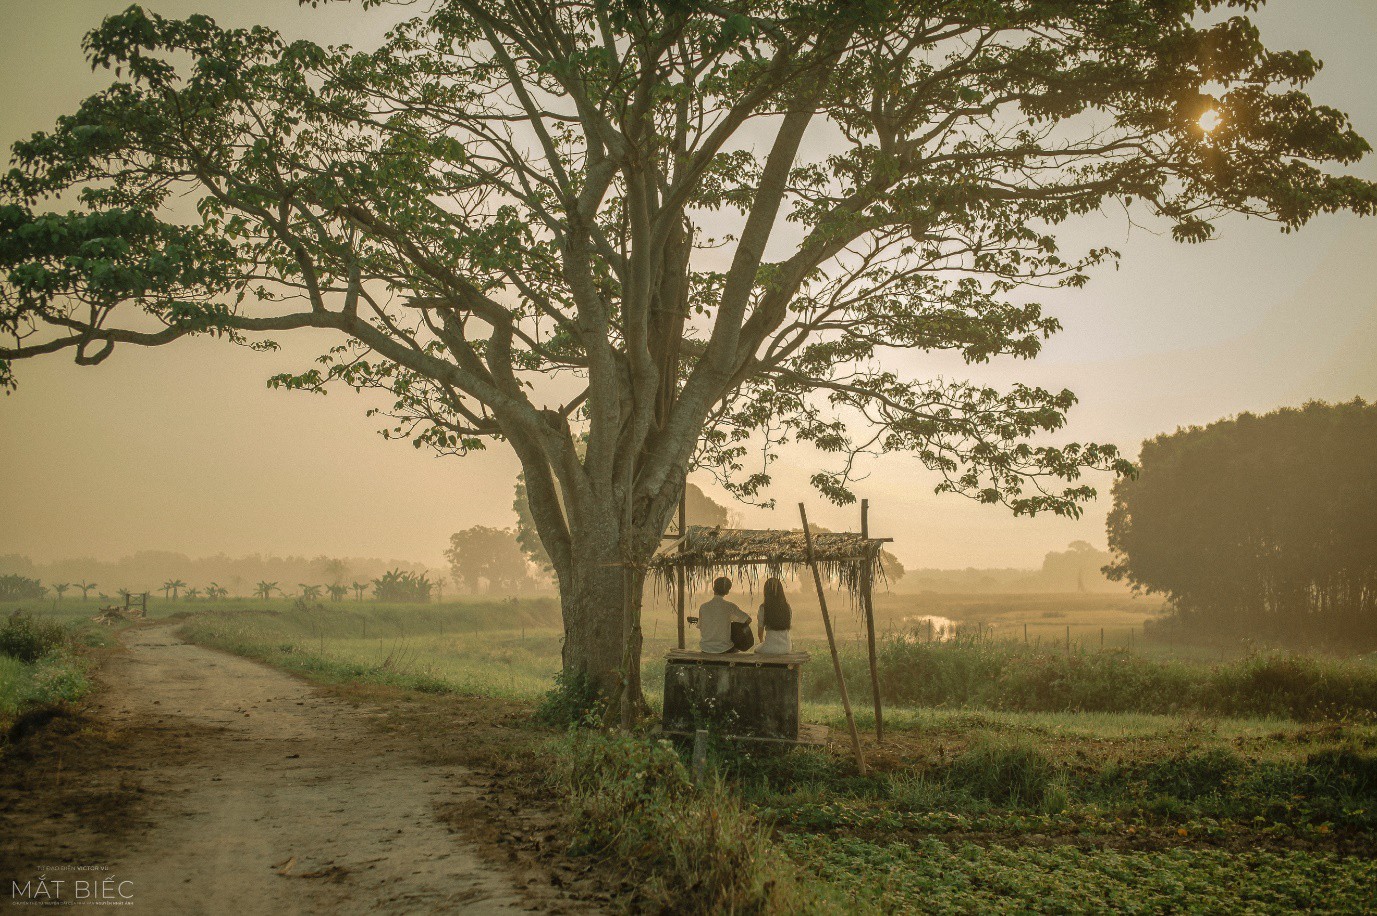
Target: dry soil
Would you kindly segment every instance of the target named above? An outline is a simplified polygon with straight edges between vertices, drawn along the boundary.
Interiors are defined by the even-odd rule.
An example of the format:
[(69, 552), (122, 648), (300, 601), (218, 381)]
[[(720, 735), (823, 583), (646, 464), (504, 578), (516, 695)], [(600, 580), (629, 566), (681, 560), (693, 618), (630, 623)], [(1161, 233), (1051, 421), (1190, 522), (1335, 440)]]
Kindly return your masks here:
[[(101, 666), (102, 689), (82, 728), (95, 731), (81, 760), (67, 761), (59, 754), (35, 759), (23, 785), (8, 781), (0, 808), (5, 871), (0, 900), (10, 902), (9, 878), (117, 878), (132, 904), (124, 913), (495, 913), (569, 910), (552, 892), (496, 867), (453, 824), (452, 812), (480, 794), (484, 782), (462, 767), (430, 763), (416, 754), (404, 734), (376, 727), (388, 710), (356, 705), (262, 664), (187, 643), (176, 636), (174, 625), (129, 629), (120, 636), (125, 648)], [(92, 761), (91, 744), (106, 749), (105, 758)]]

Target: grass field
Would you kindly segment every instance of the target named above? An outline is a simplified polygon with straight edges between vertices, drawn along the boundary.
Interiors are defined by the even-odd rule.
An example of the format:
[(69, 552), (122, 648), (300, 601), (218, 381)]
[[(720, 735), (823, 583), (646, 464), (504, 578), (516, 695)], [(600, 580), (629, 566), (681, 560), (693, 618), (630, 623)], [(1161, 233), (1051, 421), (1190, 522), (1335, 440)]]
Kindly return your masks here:
[[(969, 699), (961, 704), (892, 706), (885, 745), (865, 739), (872, 773), (860, 778), (844, 743), (777, 756), (752, 756), (731, 745), (714, 748), (715, 781), (705, 788), (689, 786), (681, 762), (644, 738), (613, 738), (597, 750), (531, 725), (572, 812), (577, 851), (625, 857), (669, 898), (694, 886), (710, 860), (721, 871), (718, 897), (700, 897), (704, 908), (870, 912), (975, 912), (997, 909), (1033, 912), (1362, 912), (1377, 908), (1377, 720), (1370, 714), (1268, 717), (994, 709)], [(154, 601), (150, 617), (187, 612), (183, 630), (195, 641), (246, 654), (324, 681), (365, 681), (432, 693), (457, 692), (536, 704), (558, 669), (560, 634), (556, 604), (548, 600), (461, 601), (429, 606), (229, 601), (191, 606)], [(1147, 617), (1142, 606), (1097, 596), (954, 599), (927, 598), (908, 607), (889, 597), (881, 613), (892, 636), (898, 619), (927, 614), (1013, 626), (1020, 615), (1094, 631), (1115, 615)], [(843, 712), (830, 698), (830, 667), (814, 626), (804, 623), (798, 640), (816, 656), (805, 675), (806, 719), (830, 725), (835, 740), (845, 734)], [(674, 623), (653, 617), (647, 625), (645, 684), (655, 706)], [(835, 609), (852, 671), (861, 670), (856, 621), (844, 604)], [(1330, 667), (1363, 684), (1375, 668), (1369, 658)], [(958, 642), (914, 646), (943, 663), (963, 650)], [(1167, 663), (1190, 673), (1216, 670), (1180, 651)], [(863, 684), (854, 686), (862, 729), (872, 727)], [(54, 616), (74, 621), (93, 608), (67, 601)], [(1132, 658), (1151, 666), (1172, 647), (1146, 647)]]

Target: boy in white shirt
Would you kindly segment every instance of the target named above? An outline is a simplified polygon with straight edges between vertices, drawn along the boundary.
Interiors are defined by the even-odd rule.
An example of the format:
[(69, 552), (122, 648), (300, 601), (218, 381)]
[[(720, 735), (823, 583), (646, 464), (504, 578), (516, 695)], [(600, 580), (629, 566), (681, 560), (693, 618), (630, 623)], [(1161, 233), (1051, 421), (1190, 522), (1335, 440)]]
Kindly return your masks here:
[(751, 623), (751, 618), (735, 604), (725, 599), (732, 587), (731, 579), (719, 577), (713, 583), (714, 597), (699, 608), (698, 623), (701, 633), (700, 650), (705, 653), (724, 653), (736, 651), (731, 630), (732, 623)]

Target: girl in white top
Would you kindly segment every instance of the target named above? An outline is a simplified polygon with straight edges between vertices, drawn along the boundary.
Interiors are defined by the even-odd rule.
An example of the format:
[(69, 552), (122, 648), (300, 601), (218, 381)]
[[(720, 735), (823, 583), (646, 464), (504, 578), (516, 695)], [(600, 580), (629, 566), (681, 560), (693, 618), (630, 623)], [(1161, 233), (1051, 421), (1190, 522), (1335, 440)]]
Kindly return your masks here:
[(761, 641), (755, 651), (761, 654), (785, 654), (791, 652), (791, 635), (792, 613), (790, 606), (785, 597), (783, 585), (778, 577), (769, 577), (764, 584), (764, 601), (759, 610), (758, 621), (758, 634)]

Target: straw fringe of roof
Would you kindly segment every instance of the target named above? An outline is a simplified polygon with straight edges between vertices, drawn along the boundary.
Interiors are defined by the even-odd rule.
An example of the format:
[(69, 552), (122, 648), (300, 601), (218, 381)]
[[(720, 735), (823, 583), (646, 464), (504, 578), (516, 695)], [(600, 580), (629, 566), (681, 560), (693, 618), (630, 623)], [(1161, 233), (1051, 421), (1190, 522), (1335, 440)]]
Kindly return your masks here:
[[(763, 575), (793, 578), (808, 562), (807, 545), (802, 531), (731, 529), (691, 526), (685, 538), (670, 544), (651, 561), (650, 571), (659, 585), (667, 591), (674, 587), (676, 570), (682, 569), (689, 592), (706, 590), (714, 578), (724, 575), (747, 583), (753, 590)], [(868, 575), (873, 583), (884, 579), (880, 556), (882, 542), (853, 533), (813, 533), (813, 554), (819, 573), (825, 582), (857, 598)]]

